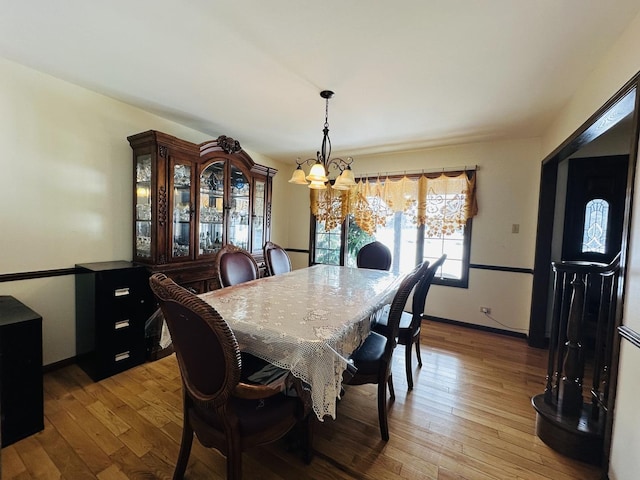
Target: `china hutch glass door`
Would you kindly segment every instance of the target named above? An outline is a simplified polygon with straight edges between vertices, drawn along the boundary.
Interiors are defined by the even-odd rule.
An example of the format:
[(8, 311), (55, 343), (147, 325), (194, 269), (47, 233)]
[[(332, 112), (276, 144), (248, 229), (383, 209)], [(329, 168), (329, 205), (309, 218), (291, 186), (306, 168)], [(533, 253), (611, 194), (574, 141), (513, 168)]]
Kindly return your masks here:
[(192, 180), (192, 167), (188, 164), (172, 164), (173, 191), (172, 200), (172, 246), (171, 250), (173, 258), (181, 259), (190, 257), (191, 250), (192, 218), (191, 188)]
[(218, 161), (213, 163), (205, 168), (200, 177), (200, 194), (199, 231), (199, 255), (208, 254), (212, 254), (218, 251), (223, 244), (224, 214), (225, 163), (224, 161)]
[(265, 234), (264, 230), (265, 220), (265, 182), (261, 180), (256, 180), (254, 184), (254, 195), (252, 219), (252, 245), (253, 253), (261, 253), (261, 249), (265, 242)]
[(152, 232), (152, 225), (151, 208), (152, 202), (151, 189), (152, 160), (150, 154), (136, 156), (136, 209), (135, 214), (136, 256), (142, 258), (151, 258)]
[(239, 168), (231, 164), (230, 175), (230, 199), (228, 223), (229, 227), (228, 231), (229, 237), (227, 242), (244, 249), (249, 249), (249, 229), (250, 207), (250, 181)]

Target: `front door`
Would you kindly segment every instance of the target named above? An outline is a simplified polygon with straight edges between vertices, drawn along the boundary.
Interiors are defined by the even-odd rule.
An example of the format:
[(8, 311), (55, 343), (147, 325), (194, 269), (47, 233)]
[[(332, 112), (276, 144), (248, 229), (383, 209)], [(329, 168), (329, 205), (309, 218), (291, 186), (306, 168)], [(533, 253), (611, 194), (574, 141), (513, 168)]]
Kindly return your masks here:
[(621, 250), (626, 192), (628, 163), (629, 155), (610, 156), (569, 159), (567, 192), (562, 247), (562, 261), (581, 261), (598, 262), (608, 264)]

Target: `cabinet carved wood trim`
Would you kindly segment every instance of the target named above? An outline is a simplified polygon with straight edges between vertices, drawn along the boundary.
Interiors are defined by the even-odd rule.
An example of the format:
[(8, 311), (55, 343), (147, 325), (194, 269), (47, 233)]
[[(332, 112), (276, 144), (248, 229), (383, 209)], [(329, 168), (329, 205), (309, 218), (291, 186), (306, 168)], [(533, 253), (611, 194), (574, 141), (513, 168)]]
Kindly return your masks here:
[(165, 226), (168, 218), (167, 213), (167, 196), (166, 187), (163, 185), (158, 188), (159, 195), (158, 193), (158, 224), (163, 227)]
[(242, 148), (240, 145), (239, 141), (233, 139), (224, 135), (220, 135), (216, 141), (225, 153), (230, 154), (239, 152)]

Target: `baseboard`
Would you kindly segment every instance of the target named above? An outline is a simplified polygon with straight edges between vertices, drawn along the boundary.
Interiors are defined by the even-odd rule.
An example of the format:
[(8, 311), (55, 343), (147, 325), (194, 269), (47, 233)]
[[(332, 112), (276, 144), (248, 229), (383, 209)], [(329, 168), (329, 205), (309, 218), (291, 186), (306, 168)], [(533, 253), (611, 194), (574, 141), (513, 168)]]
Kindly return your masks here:
[(425, 319), (436, 322), (450, 324), (466, 328), (477, 330), (508, 336), (525, 339), (527, 338), (527, 334), (500, 329), (481, 325), (472, 324), (455, 320), (448, 319), (440, 317), (425, 315)]
[(57, 370), (75, 363), (77, 363), (77, 359), (75, 356), (60, 361), (45, 365), (42, 368), (43, 373), (46, 373)]

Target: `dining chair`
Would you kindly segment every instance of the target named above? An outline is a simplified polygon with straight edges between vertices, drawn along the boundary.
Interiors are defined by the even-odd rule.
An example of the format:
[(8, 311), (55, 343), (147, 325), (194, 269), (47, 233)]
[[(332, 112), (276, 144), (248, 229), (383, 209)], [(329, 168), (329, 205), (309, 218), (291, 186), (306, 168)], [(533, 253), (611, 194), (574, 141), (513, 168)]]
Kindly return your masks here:
[[(186, 470), (192, 446), (194, 433), (203, 446), (216, 449), (226, 456), (227, 480), (237, 480), (242, 478), (242, 452), (252, 447), (274, 442), (282, 437), (298, 424), (302, 425), (304, 434), (305, 460), (310, 461), (311, 437), (311, 416), (299, 397), (283, 395), (284, 383), (281, 379), (264, 385), (251, 383), (247, 380), (264, 361), (241, 353), (235, 335), (227, 323), (214, 308), (161, 273), (150, 276), (150, 286), (158, 301), (172, 338), (183, 386), (183, 430), (179, 455), (174, 472), (173, 479), (182, 479)], [(258, 365), (252, 369), (245, 367), (251, 363)]]
[(227, 287), (242, 283), (259, 278), (259, 270), (256, 262), (251, 253), (239, 247), (230, 244), (226, 244), (217, 252), (214, 261), (217, 277), (221, 287)]
[(404, 307), (411, 292), (428, 267), (428, 261), (417, 267), (403, 279), (393, 299), (388, 311), (388, 331), (386, 335), (371, 331), (364, 341), (349, 357), (350, 368), (346, 370), (343, 376), (343, 384), (350, 385), (377, 384), (378, 412), (379, 424), (382, 440), (389, 441), (389, 434), (387, 414), (387, 386), (391, 400), (395, 399), (392, 377), (391, 364), (396, 341), (399, 323)]
[(392, 257), (390, 249), (385, 245), (377, 240), (361, 247), (357, 255), (356, 262), (358, 268), (365, 268), (383, 270), (389, 270), (392, 262)]
[[(405, 363), (408, 391), (413, 389), (412, 361), (411, 352), (414, 345), (418, 362), (418, 366), (422, 367), (420, 344), (421, 325), (424, 317), (426, 298), (435, 275), (446, 259), (447, 255), (444, 254), (430, 265), (416, 285), (414, 291), (412, 303), (412, 312), (402, 312), (398, 330), (397, 343), (405, 346)], [(389, 327), (387, 317), (383, 313), (379, 321), (375, 322), (372, 326), (372, 330), (383, 335), (389, 334)]]
[(290, 258), (284, 249), (275, 243), (268, 241), (263, 245), (263, 252), (268, 275), (271, 276), (289, 272), (292, 270)]

